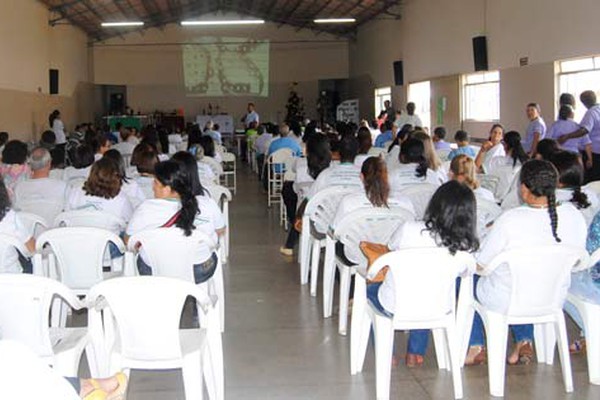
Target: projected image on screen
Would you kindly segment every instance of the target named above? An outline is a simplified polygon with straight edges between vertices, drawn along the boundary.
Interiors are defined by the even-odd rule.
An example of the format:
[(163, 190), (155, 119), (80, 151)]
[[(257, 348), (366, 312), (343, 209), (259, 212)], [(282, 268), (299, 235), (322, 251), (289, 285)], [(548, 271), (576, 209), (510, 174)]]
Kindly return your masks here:
[(269, 76), (269, 42), (235, 38), (206, 37), (197, 40), (197, 44), (187, 44), (183, 46), (184, 83), (187, 95), (194, 96), (268, 96)]

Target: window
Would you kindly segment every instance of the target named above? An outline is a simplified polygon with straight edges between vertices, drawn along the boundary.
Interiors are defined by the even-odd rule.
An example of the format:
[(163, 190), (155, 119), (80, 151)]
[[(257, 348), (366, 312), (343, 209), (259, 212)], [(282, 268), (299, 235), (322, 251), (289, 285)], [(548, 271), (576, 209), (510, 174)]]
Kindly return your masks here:
[(464, 75), (462, 80), (463, 92), (463, 120), (488, 121), (499, 121), (500, 117), (500, 92), (499, 81), (500, 79), (498, 70), (487, 72)]
[(417, 114), (421, 120), (424, 128), (430, 129), (431, 123), (430, 102), (431, 94), (430, 81), (422, 81), (424, 82), (413, 83), (409, 85), (408, 92), (408, 102), (411, 102), (415, 103), (416, 109), (415, 114)]
[[(380, 88), (375, 90), (375, 116), (378, 117), (381, 112), (385, 109), (384, 102), (388, 100), (391, 102), (391, 87)], [(392, 116), (393, 119), (396, 116)]]
[(558, 96), (562, 93), (570, 93), (576, 98), (575, 117), (575, 121), (580, 121), (585, 113), (586, 109), (583, 104), (579, 101), (579, 97), (582, 92), (588, 90), (597, 90), (600, 86), (600, 55), (594, 57), (582, 58), (578, 59), (559, 61), (557, 65)]

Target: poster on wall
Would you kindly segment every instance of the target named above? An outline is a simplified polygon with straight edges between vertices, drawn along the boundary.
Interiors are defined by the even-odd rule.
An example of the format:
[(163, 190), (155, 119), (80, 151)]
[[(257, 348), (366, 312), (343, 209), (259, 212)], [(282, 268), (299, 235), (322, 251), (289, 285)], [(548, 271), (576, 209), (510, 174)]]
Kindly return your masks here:
[(359, 99), (351, 99), (353, 100), (348, 100), (341, 103), (337, 108), (336, 113), (336, 117), (338, 121), (351, 122), (358, 124), (359, 122)]
[(267, 97), (269, 93), (269, 41), (260, 41), (244, 38), (222, 37), (202, 37), (182, 46), (184, 84), (187, 96), (211, 97), (240, 96)]

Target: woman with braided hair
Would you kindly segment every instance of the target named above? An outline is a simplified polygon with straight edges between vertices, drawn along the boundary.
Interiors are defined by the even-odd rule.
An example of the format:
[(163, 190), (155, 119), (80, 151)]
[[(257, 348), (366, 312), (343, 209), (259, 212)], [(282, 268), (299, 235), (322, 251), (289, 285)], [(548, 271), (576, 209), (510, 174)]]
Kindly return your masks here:
[[(493, 270), (486, 268), (496, 256), (507, 250), (542, 245), (562, 244), (584, 248), (586, 239), (587, 227), (583, 216), (571, 202), (557, 203), (556, 194), (559, 176), (555, 167), (548, 161), (532, 160), (525, 163), (520, 172), (520, 192), (524, 205), (507, 211), (497, 219), (482, 244), (478, 259), (478, 270), (484, 274), (476, 280), (476, 298), (487, 308), (500, 313), (506, 312), (510, 301), (512, 283), (508, 265), (502, 265)], [(515, 344), (508, 358), (508, 364), (528, 363), (532, 360), (533, 354), (532, 342), (533, 336), (533, 325), (512, 325), (511, 329)], [(474, 321), (466, 364), (478, 364), (484, 361), (484, 334), (481, 318), (476, 314)]]

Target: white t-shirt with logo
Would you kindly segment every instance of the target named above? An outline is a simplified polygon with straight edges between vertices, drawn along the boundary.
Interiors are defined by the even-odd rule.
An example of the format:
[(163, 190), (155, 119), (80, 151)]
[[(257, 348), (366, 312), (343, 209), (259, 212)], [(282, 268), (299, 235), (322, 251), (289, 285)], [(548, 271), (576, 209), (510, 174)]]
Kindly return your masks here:
[(66, 182), (51, 178), (38, 178), (20, 182), (15, 189), (15, 205), (18, 206), (22, 202), (43, 200), (48, 202), (64, 204), (67, 190)]
[(133, 206), (122, 189), (117, 196), (111, 199), (102, 198), (97, 196), (87, 195), (82, 188), (71, 189), (69, 194), (66, 206), (66, 210), (85, 210), (102, 211), (122, 219), (126, 222), (130, 220), (133, 214)]
[(312, 185), (309, 192), (308, 197), (312, 197), (320, 191), (331, 186), (345, 186), (358, 188), (362, 187), (362, 183), (360, 179), (360, 168), (352, 163), (342, 163), (338, 164), (334, 164), (322, 171)]

